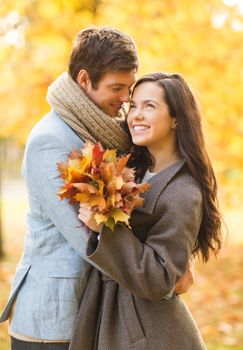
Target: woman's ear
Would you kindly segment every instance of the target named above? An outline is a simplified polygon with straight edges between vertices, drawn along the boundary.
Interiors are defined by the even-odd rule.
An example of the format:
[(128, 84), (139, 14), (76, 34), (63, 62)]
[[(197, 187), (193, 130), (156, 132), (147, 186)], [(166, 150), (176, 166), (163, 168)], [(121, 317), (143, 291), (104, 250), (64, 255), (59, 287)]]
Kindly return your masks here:
[(77, 78), (77, 82), (80, 86), (82, 89), (86, 90), (90, 82), (90, 80), (88, 72), (85, 70), (83, 69), (79, 71)]
[(177, 121), (174, 117), (172, 123), (172, 129), (176, 129), (177, 127)]

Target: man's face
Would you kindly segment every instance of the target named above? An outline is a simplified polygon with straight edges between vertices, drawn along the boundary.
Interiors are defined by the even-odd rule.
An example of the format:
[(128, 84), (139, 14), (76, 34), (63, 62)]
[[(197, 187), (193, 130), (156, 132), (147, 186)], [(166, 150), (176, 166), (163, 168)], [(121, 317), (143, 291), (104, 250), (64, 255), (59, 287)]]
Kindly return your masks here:
[(93, 88), (90, 79), (85, 88), (85, 92), (92, 101), (107, 114), (112, 117), (116, 117), (124, 102), (129, 102), (130, 98), (130, 90), (136, 79), (136, 74), (133, 70), (131, 71), (127, 71), (109, 72), (104, 75), (99, 82), (96, 88)]

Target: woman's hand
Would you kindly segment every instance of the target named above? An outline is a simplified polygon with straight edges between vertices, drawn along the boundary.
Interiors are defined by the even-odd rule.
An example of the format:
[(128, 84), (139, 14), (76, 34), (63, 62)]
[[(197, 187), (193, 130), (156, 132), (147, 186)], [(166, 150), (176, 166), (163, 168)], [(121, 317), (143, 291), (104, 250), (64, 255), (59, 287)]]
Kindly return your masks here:
[(174, 289), (175, 294), (179, 294), (186, 293), (190, 287), (191, 287), (194, 282), (194, 262), (192, 258), (191, 258), (188, 263), (187, 268), (184, 274), (178, 281), (175, 286), (175, 291)]
[(81, 221), (89, 228), (93, 231), (100, 233), (102, 228), (102, 224), (97, 225), (96, 221), (94, 217), (94, 213), (85, 205), (80, 205), (79, 214), (78, 216)]

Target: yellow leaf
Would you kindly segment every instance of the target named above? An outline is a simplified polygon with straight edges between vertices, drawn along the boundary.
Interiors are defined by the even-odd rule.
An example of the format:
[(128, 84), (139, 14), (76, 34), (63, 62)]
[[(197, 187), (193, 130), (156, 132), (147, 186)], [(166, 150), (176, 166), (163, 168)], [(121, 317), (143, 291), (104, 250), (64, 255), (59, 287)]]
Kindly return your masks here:
[(101, 178), (105, 180), (103, 181), (108, 181), (112, 179), (113, 179), (113, 178), (115, 174), (115, 168), (114, 163), (105, 163), (100, 165), (102, 166), (100, 167), (101, 171)]
[(82, 148), (82, 153), (85, 158), (90, 159), (91, 162), (93, 149), (94, 148), (94, 144), (90, 143), (92, 142), (87, 141), (85, 144), (83, 150)]
[(96, 181), (98, 185), (98, 190), (101, 195), (102, 197), (104, 193), (104, 182), (102, 180), (96, 179)]
[(108, 199), (109, 199), (113, 208), (115, 205), (116, 196), (114, 192), (113, 194), (110, 195)]
[(113, 231), (114, 231), (115, 223), (114, 219), (111, 217), (110, 216), (106, 222), (104, 222), (105, 226), (106, 226), (112, 230)]
[(116, 154), (116, 150), (106, 150), (103, 156), (103, 160), (109, 162), (116, 163), (117, 159)]
[(120, 190), (122, 187), (124, 183), (122, 176), (119, 176), (115, 178), (116, 188), (118, 190)]
[(129, 222), (129, 218), (131, 217), (122, 211), (123, 210), (117, 209), (113, 209), (110, 216), (114, 219), (115, 223), (115, 225), (118, 221), (126, 223), (127, 226), (130, 227)]
[(81, 159), (83, 160), (73, 159), (69, 160), (69, 165), (67, 168), (67, 175), (68, 181), (73, 181), (74, 179), (78, 179), (83, 176), (85, 172), (89, 167), (91, 163), (91, 159), (85, 158)]
[(81, 161), (80, 159), (69, 159), (69, 167), (80, 169)]
[(81, 203), (88, 203), (90, 196), (88, 193), (77, 193), (74, 198)]
[(94, 216), (95, 219), (98, 226), (100, 223), (105, 223), (107, 221), (107, 217), (105, 215), (96, 213)]
[(99, 208), (99, 210), (104, 210), (106, 207), (106, 202), (104, 198), (105, 197), (100, 197), (99, 195), (99, 197), (94, 195), (89, 198), (89, 202), (91, 206), (91, 207), (96, 206), (100, 207)]
[(73, 166), (67, 168), (67, 181), (71, 182), (78, 181), (78, 178), (79, 180), (81, 176), (82, 178), (83, 173), (82, 171), (75, 167), (71, 167)]

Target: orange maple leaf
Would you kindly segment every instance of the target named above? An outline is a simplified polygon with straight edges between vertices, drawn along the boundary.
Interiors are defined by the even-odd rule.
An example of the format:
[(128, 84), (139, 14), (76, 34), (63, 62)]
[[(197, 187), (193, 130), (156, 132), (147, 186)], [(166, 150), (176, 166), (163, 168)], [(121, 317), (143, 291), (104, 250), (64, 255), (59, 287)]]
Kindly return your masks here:
[(68, 161), (56, 164), (60, 174), (64, 180), (64, 184), (60, 189), (58, 193), (60, 199), (69, 199), (69, 203), (86, 203), (95, 214), (96, 222), (102, 222), (113, 230), (118, 221), (123, 222), (129, 226), (129, 219), (133, 209), (142, 205), (144, 201), (139, 195), (148, 189), (149, 185), (145, 183), (139, 185), (135, 181), (135, 170), (125, 167), (131, 154), (117, 158), (116, 154), (116, 150), (106, 150), (105, 152), (100, 144), (93, 145), (91, 142), (87, 142), (84, 147), (80, 152), (75, 149), (69, 154)]
[(116, 174), (117, 176), (121, 174), (121, 173), (128, 161), (131, 155), (132, 154), (128, 154), (125, 156), (121, 157), (118, 161), (116, 165)]

